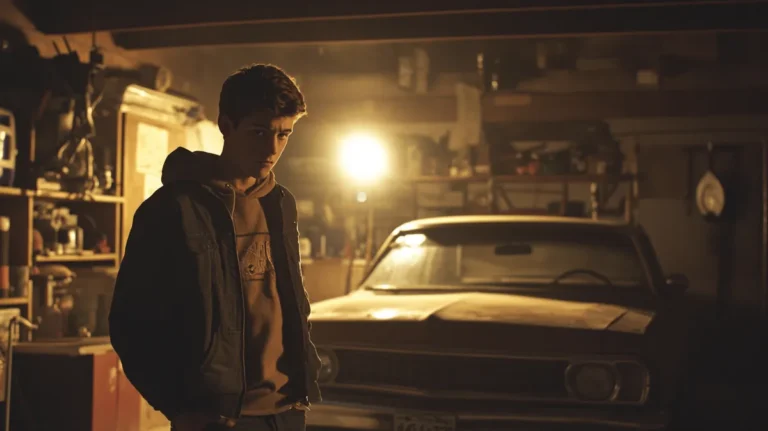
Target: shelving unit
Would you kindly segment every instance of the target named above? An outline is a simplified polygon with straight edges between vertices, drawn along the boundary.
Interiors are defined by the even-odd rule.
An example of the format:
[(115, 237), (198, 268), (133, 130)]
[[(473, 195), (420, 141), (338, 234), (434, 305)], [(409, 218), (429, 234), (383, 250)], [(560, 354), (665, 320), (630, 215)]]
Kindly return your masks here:
[[(30, 275), (34, 266), (42, 267), (46, 265), (59, 264), (76, 266), (75, 271), (92, 265), (116, 267), (119, 263), (122, 251), (121, 226), (124, 200), (122, 196), (103, 195), (94, 193), (71, 193), (66, 191), (36, 190), (3, 186), (0, 190), (0, 216), (7, 216), (11, 221), (9, 260), (10, 266), (25, 266), (30, 268)], [(34, 206), (37, 201), (53, 202), (57, 206), (66, 206), (81, 219), (89, 219), (106, 237), (112, 252), (103, 254), (62, 255), (58, 256), (33, 256)], [(27, 290), (27, 295), (23, 297), (0, 298), (0, 308), (18, 307), (25, 318), (35, 319), (46, 305), (36, 299), (46, 296), (37, 294), (35, 285), (30, 281)], [(16, 161), (17, 167), (22, 170), (34, 161), (36, 144), (34, 132), (17, 128), (16, 133), (20, 145)], [(112, 144), (116, 146), (115, 156), (116, 178), (120, 181), (120, 166), (117, 162), (122, 144), (119, 134), (115, 133)], [(101, 127), (103, 131), (110, 127)]]
[[(197, 102), (135, 85), (120, 79), (109, 79), (104, 83), (103, 100), (93, 114), (97, 134), (91, 138), (94, 150), (94, 163), (101, 168), (107, 165), (112, 167), (116, 196), (36, 189), (35, 179), (27, 177), (37, 151), (46, 146), (31, 127), (17, 128), (16, 187), (0, 187), (0, 214), (11, 219), (9, 265), (55, 270), (52, 266), (64, 265), (77, 274), (72, 291), (76, 304), (83, 304), (90, 324), (95, 319), (95, 329), (102, 331), (109, 327), (103, 316), (108, 309), (111, 293), (109, 284), (123, 256), (124, 247), (135, 211), (148, 195), (156, 189), (160, 181), (162, 162), (169, 153), (178, 147), (186, 145), (201, 106)], [(92, 340), (98, 340), (100, 353), (92, 355), (82, 350), (71, 350), (80, 356), (73, 358), (50, 353), (50, 343), (42, 343), (16, 364), (24, 382), (19, 386), (34, 387), (36, 378), (45, 390), (25, 397), (43, 416), (52, 418), (75, 415), (84, 421), (77, 429), (139, 429), (138, 423), (147, 420), (147, 409), (140, 396), (120, 372), (115, 386), (115, 370), (119, 370), (119, 362), (109, 343), (106, 332), (94, 332)], [(34, 255), (34, 210), (40, 201), (68, 207), (78, 218), (78, 226), (85, 228), (95, 227), (95, 233), (105, 236), (109, 249), (99, 254), (59, 255)], [(24, 316), (32, 320), (45, 315), (43, 307), (50, 303), (49, 291), (56, 290), (51, 283), (47, 286), (30, 287), (25, 298), (0, 298), (0, 308), (20, 307)], [(73, 363), (81, 372), (86, 366), (88, 373), (59, 385), (52, 385), (46, 371), (65, 375)], [(38, 107), (33, 110), (17, 108), (17, 124), (34, 125)], [(72, 383), (86, 389), (72, 395)], [(94, 241), (86, 240), (88, 249), (100, 236), (93, 236)], [(165, 419), (158, 411), (149, 417)], [(62, 394), (68, 397), (67, 403), (60, 403)], [(99, 400), (98, 406), (110, 408), (94, 408), (93, 400)], [(29, 339), (29, 334), (22, 333), (22, 338)], [(83, 234), (90, 238), (88, 228)], [(94, 274), (86, 273), (95, 268)]]
[[(11, 221), (9, 262), (11, 266), (25, 266), (30, 267), (54, 264), (76, 265), (81, 268), (85, 265), (102, 265), (118, 266), (120, 258), (120, 218), (122, 214), (122, 198), (117, 196), (98, 195), (94, 194), (80, 195), (59, 191), (45, 191), (27, 190), (11, 187), (0, 187), (0, 215), (9, 217)], [(116, 251), (111, 253), (48, 256), (44, 255), (33, 256), (33, 203), (38, 200), (44, 200), (68, 207), (76, 214), (89, 217), (96, 222), (102, 232), (106, 234), (109, 245)], [(34, 286), (30, 281), (25, 297), (0, 298), (0, 308), (19, 307), (23, 316), (31, 319), (35, 317), (38, 309), (46, 304), (33, 304)]]
[[(634, 208), (634, 197), (638, 176), (629, 174), (612, 175), (579, 174), (579, 175), (488, 175), (464, 177), (425, 176), (412, 178), (417, 214), (420, 207), (418, 203), (418, 185), (423, 184), (451, 184), (462, 189), (463, 197), (462, 207), (444, 207), (447, 208), (462, 208), (466, 212), (469, 202), (469, 184), (486, 184), (488, 196), (488, 213), (496, 214), (505, 213), (516, 213), (521, 214), (530, 212), (520, 209), (501, 211), (499, 207), (499, 200), (503, 200), (508, 208), (514, 207), (507, 196), (504, 186), (514, 184), (530, 186), (549, 184), (560, 185), (559, 191), (549, 190), (538, 190), (533, 193), (542, 194), (552, 194), (560, 196), (560, 209), (561, 215), (566, 215), (570, 194), (570, 186), (577, 184), (589, 184), (592, 204), (591, 217), (595, 219), (599, 217), (601, 210), (598, 195), (598, 186), (615, 185), (628, 182), (631, 186), (625, 197), (624, 217), (627, 221), (631, 221)], [(515, 193), (532, 192), (528, 190), (516, 190)]]

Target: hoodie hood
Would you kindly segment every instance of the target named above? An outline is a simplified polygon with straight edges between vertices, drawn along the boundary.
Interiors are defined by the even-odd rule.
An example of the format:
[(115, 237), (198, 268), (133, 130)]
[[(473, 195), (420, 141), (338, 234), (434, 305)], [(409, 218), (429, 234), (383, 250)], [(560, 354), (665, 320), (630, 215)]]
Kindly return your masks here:
[(274, 172), (270, 172), (269, 177), (264, 181), (246, 192), (238, 192), (231, 183), (215, 178), (216, 163), (219, 156), (214, 154), (200, 151), (193, 152), (180, 147), (169, 154), (163, 166), (161, 180), (164, 186), (179, 181), (194, 181), (209, 187), (223, 199), (231, 215), (233, 215), (237, 206), (237, 199), (245, 198), (250, 199), (257, 199), (264, 196), (274, 189), (276, 182)]
[(161, 179), (164, 186), (178, 181), (194, 181), (202, 183), (209, 183), (218, 156), (214, 154), (200, 151), (193, 152), (181, 147), (175, 150), (168, 155), (163, 166)]

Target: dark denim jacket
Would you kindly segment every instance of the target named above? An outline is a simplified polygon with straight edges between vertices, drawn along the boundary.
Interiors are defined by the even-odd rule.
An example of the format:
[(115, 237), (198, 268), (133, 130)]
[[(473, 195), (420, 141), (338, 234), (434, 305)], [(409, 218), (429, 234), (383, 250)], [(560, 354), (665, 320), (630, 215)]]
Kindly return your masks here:
[[(191, 181), (179, 181), (164, 186), (142, 204), (137, 211), (117, 279), (110, 315), (111, 343), (121, 359), (126, 376), (151, 406), (171, 418), (184, 411), (202, 411), (233, 418), (239, 417), (245, 386), (244, 363), (245, 308), (238, 264), (233, 223), (225, 204), (207, 186)], [(304, 287), (299, 255), (296, 200), (284, 187), (277, 185), (272, 192), (260, 199), (268, 224), (283, 313), (284, 351), (293, 364), (288, 391), (292, 402), (307, 404), (321, 400), (316, 378), (320, 363), (315, 347), (310, 340), (309, 301)]]

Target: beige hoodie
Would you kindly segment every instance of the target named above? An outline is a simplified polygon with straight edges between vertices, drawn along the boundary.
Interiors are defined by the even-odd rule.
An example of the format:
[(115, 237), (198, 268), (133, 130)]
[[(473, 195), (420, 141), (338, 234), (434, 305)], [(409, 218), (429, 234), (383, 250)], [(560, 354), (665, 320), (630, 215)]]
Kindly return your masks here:
[(219, 180), (211, 180), (211, 185), (222, 194), (230, 209), (235, 228), (238, 255), (247, 311), (246, 320), (245, 355), (247, 391), (244, 400), (242, 414), (248, 416), (257, 416), (274, 414), (290, 409), (291, 405), (286, 403), (286, 394), (288, 375), (280, 366), (283, 350), (282, 313), (276, 280), (276, 275), (271, 254), (270, 237), (264, 213), (259, 200), (275, 188), (275, 177), (273, 172), (267, 179), (243, 193), (237, 190), (229, 183)]
[(242, 412), (249, 416), (269, 415), (287, 410), (292, 406), (286, 404), (286, 399), (291, 399), (289, 380), (290, 360), (284, 353), (282, 311), (271, 254), (270, 239), (266, 221), (259, 199), (273, 190), (276, 184), (273, 173), (266, 180), (243, 193), (236, 192), (232, 184), (226, 181), (214, 179), (219, 156), (213, 154), (177, 149), (170, 155), (163, 168), (162, 180), (164, 184), (179, 180), (196, 181), (210, 186), (217, 191), (230, 211), (235, 228), (238, 257), (247, 310), (246, 319), (245, 356), (247, 389)]

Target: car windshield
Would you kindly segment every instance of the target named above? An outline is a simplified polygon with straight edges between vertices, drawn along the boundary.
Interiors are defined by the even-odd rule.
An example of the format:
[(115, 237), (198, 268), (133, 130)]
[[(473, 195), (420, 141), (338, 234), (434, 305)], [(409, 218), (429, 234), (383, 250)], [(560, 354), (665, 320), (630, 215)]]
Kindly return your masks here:
[(408, 233), (398, 236), (364, 282), (365, 287), (387, 289), (431, 289), (493, 287), (526, 287), (551, 286), (559, 278), (557, 284), (564, 287), (585, 286), (643, 287), (647, 283), (644, 267), (631, 237), (623, 232), (597, 225), (563, 225), (538, 223), (520, 224), (519, 223), (444, 226)]

